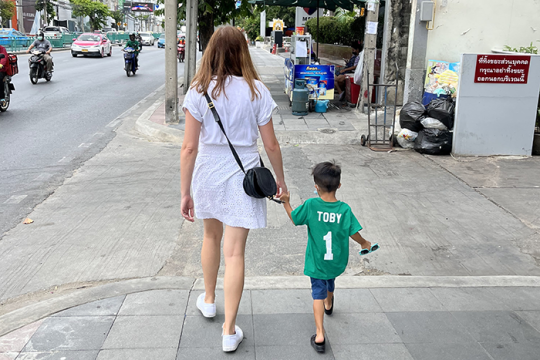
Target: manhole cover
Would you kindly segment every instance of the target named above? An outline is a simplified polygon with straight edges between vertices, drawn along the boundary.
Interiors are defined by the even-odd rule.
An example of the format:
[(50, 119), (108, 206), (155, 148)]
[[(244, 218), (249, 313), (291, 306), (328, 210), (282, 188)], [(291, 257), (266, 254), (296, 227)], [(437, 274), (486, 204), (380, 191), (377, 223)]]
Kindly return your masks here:
[(332, 129), (321, 129), (320, 132), (327, 134), (332, 134), (336, 132), (336, 130)]

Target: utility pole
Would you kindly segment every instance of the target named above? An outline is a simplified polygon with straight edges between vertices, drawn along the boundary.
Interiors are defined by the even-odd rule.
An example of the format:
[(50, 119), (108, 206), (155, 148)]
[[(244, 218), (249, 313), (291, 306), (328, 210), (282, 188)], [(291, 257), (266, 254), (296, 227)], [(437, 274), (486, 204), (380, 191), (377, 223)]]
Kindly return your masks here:
[(26, 33), (25, 29), (24, 28), (24, 18), (22, 4), (22, 0), (17, 0), (17, 9), (16, 7), (17, 13), (17, 29), (19, 32)]
[(178, 123), (178, 90), (177, 57), (177, 10), (178, 6), (176, 0), (165, 0), (165, 77), (165, 107), (166, 123)]
[(196, 69), (197, 38), (197, 30), (198, 8), (198, 0), (187, 0), (186, 9), (186, 58), (184, 70), (184, 94), (187, 93), (192, 80), (195, 75)]
[(44, 4), (44, 9), (43, 7), (44, 15), (44, 26), (47, 26), (48, 25), (47, 16), (47, 8), (48, 0), (43, 0)]
[[(365, 5), (367, 10), (364, 43), (364, 60), (362, 81), (361, 92), (362, 92), (361, 97), (360, 106), (363, 113), (364, 111), (364, 105), (368, 100), (367, 96), (368, 92), (368, 83), (373, 85), (374, 77), (374, 70), (376, 50), (378, 19), (379, 9), (379, 2), (376, 0), (368, 0)], [(373, 92), (375, 88), (370, 88), (369, 95)], [(366, 76), (369, 71), (369, 78)]]

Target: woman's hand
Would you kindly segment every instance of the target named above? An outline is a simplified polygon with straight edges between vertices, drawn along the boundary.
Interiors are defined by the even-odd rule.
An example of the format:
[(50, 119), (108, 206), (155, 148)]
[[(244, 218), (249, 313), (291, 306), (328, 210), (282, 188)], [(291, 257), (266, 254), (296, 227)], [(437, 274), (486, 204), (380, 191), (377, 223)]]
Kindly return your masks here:
[(277, 180), (276, 183), (277, 187), (277, 191), (276, 196), (277, 197), (279, 198), (282, 194), (287, 193), (288, 193), (288, 190), (284, 180)]
[(187, 220), (191, 222), (194, 222), (194, 203), (192, 198), (191, 195), (187, 195), (182, 197), (181, 202), (181, 212), (183, 217)]

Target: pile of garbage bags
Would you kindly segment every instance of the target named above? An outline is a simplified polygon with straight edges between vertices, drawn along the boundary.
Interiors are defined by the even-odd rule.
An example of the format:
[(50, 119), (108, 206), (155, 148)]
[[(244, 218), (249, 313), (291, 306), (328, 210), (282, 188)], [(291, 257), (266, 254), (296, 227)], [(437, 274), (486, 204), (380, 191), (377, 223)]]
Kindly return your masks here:
[(397, 142), (404, 148), (414, 149), (418, 152), (433, 155), (449, 155), (452, 149), (452, 145), (455, 110), (455, 105), (454, 100), (450, 98), (444, 99), (433, 99), (426, 108), (419, 102), (410, 102), (404, 105), (400, 114), (400, 125), (402, 129), (397, 137)]

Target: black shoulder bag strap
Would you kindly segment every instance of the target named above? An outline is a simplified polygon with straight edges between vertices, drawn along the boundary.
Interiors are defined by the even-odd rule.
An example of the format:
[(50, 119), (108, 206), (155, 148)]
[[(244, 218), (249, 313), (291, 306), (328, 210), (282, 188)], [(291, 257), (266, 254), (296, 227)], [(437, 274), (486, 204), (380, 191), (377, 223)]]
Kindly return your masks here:
[[(236, 161), (243, 172), (246, 173), (246, 172), (240, 159), (237, 153), (227, 135), (225, 131), (219, 115), (211, 99), (207, 93), (205, 93), (205, 97), (207, 101), (209, 109), (210, 109), (213, 115), (216, 122), (219, 126), (226, 138), (228, 142), (230, 148)], [(261, 157), (259, 155), (261, 166), (264, 167), (264, 165)]]

